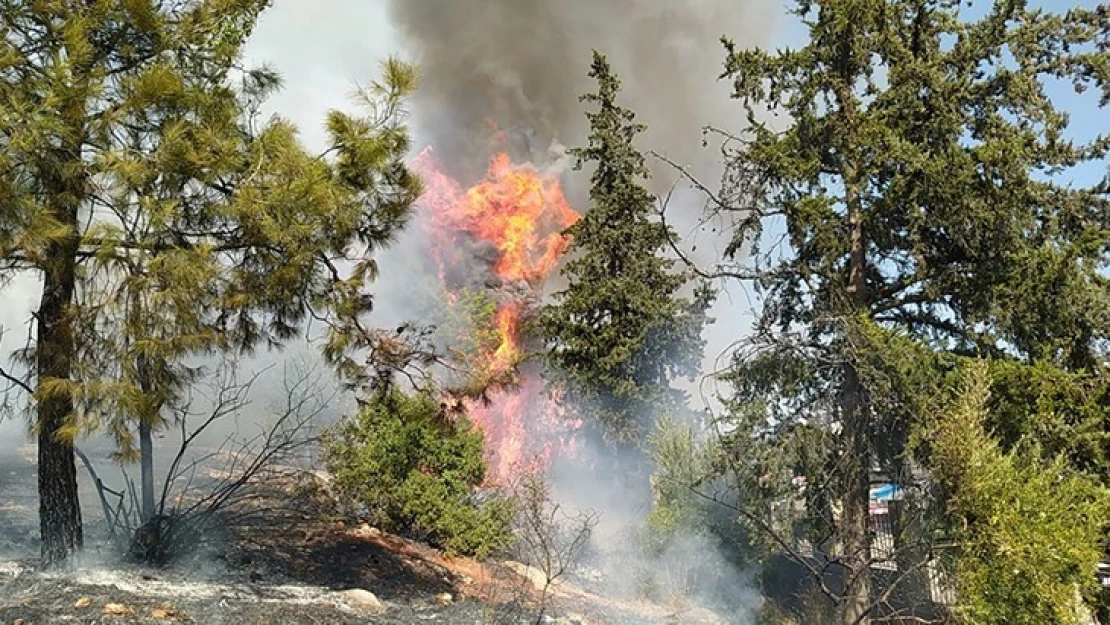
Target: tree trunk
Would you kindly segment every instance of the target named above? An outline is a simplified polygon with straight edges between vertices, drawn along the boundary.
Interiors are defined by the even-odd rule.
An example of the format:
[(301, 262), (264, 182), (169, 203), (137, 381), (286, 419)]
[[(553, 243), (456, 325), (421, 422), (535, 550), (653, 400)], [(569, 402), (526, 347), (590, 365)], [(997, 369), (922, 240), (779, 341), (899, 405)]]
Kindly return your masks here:
[(841, 498), (843, 503), (840, 532), (845, 570), (842, 618), (842, 625), (867, 625), (870, 621), (867, 611), (870, 604), (870, 551), (869, 518), (870, 457), (867, 433), (868, 412), (863, 397), (863, 389), (856, 368), (850, 365), (846, 367), (842, 402), (845, 440)]
[[(37, 319), (36, 365), (37, 370), (38, 480), (40, 505), (41, 563), (44, 568), (58, 567), (83, 548), (82, 525), (73, 442), (73, 429), (65, 430), (73, 418), (73, 400), (68, 388), (43, 394), (44, 385), (52, 381), (70, 381), (74, 343), (69, 313), (74, 299), (77, 240), (77, 212), (75, 204), (55, 211), (55, 216), (72, 230), (72, 235), (48, 244), (45, 255), (43, 289)], [(62, 184), (57, 196), (70, 199), (67, 186)]]
[[(140, 463), (141, 519), (143, 523), (150, 521), (155, 515), (155, 487), (153, 449), (152, 421), (157, 415), (144, 412), (139, 417), (138, 429), (140, 444)], [(138, 356), (136, 369), (140, 390), (149, 398), (153, 390), (152, 372), (148, 359), (143, 356)], [(140, 301), (137, 293), (132, 302), (132, 313), (138, 317), (140, 309)], [(139, 327), (136, 320), (135, 327)]]
[[(83, 549), (83, 534), (74, 447), (76, 429), (72, 390), (55, 384), (71, 382), (75, 349), (72, 320), (76, 290), (79, 237), (79, 210), (86, 193), (86, 171), (83, 160), (86, 85), (83, 78), (77, 78), (71, 92), (76, 95), (66, 98), (57, 108), (66, 126), (58, 134), (59, 147), (44, 153), (38, 166), (39, 182), (47, 198), (47, 211), (63, 230), (44, 246), (40, 266), (44, 277), (36, 328), (36, 423), (38, 430), (38, 484), (40, 504), (41, 565), (45, 568), (57, 568)], [(83, 68), (74, 68), (74, 76), (84, 76)]]
[(140, 479), (141, 483), (141, 518), (144, 523), (153, 518), (155, 514), (155, 482), (154, 478), (152, 428), (148, 422), (141, 421), (138, 428), (140, 441), (141, 471)]
[[(842, 510), (840, 536), (842, 542), (845, 573), (843, 594), (842, 625), (869, 625), (871, 619), (869, 613), (871, 587), (869, 517), (869, 501), (871, 450), (868, 438), (870, 417), (862, 381), (850, 355), (846, 357), (842, 394), (840, 399), (843, 424), (844, 456), (841, 492)], [(852, 315), (866, 309), (868, 302), (866, 275), (866, 245), (863, 229), (863, 208), (860, 193), (859, 169), (852, 162), (844, 166), (844, 174), (850, 235), (850, 246), (848, 290)]]

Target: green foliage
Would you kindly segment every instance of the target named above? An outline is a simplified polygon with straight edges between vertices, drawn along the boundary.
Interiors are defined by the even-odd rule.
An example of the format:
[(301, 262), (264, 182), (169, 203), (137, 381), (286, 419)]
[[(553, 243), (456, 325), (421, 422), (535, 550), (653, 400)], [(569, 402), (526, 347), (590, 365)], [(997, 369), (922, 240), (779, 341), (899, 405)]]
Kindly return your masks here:
[[(1068, 140), (1068, 116), (1056, 107), (1046, 85), (1054, 80), (1106, 91), (1105, 53), (1091, 52), (1110, 30), (1105, 10), (1073, 9), (1062, 15), (1029, 8), (1025, 2), (995, 2), (982, 18), (968, 20), (959, 3), (910, 0), (802, 0), (792, 3), (810, 38), (797, 49), (742, 49), (727, 41), (726, 73), (747, 116), (748, 128), (725, 143), (730, 169), (715, 212), (736, 224), (720, 273), (752, 281), (761, 296), (761, 311), (753, 337), (740, 345), (727, 379), (732, 385), (728, 465), (760, 504), (782, 498), (788, 478), (799, 473), (828, 488), (806, 490), (807, 517), (843, 543), (846, 554), (865, 553), (867, 473), (876, 462), (899, 480), (908, 477), (905, 453), (915, 420), (926, 414), (956, 355), (989, 356), (1090, 374), (1105, 360), (1110, 295), (1105, 278), (1110, 240), (1110, 205), (1103, 189), (1073, 184), (1063, 173), (1076, 165), (1105, 163), (1109, 142)], [(853, 556), (843, 559), (859, 583), (845, 591), (844, 622), (866, 622), (868, 566)], [(1087, 455), (1102, 421), (1072, 415), (1058, 421), (1057, 450), (1075, 425)], [(1032, 406), (1010, 406), (1025, 424), (1036, 411)], [(881, 354), (868, 354), (866, 344), (878, 344)], [(842, 509), (841, 522), (833, 524), (833, 509)]]
[(1063, 457), (1044, 463), (1038, 455), (1004, 451), (987, 432), (990, 378), (988, 365), (974, 362), (967, 367), (965, 379), (950, 407), (928, 423), (926, 437), (931, 443), (932, 458), (931, 471), (942, 494), (957, 545), (956, 570), (959, 615), (964, 622), (980, 625), (1007, 624), (1078, 623), (1079, 594), (1096, 592), (1095, 568), (1100, 559), (1106, 519), (1110, 517), (1110, 493), (1091, 477), (1075, 471)]
[[(855, 230), (864, 244), (865, 307), (876, 319), (910, 329), (914, 335), (952, 349), (1004, 350), (1003, 342), (1029, 358), (1089, 364), (1110, 305), (1105, 287), (1106, 199), (1099, 189), (1073, 186), (1056, 173), (1075, 164), (1104, 159), (1107, 145), (1100, 139), (1086, 145), (1064, 139), (1069, 117), (1054, 106), (1044, 87), (1051, 78), (1074, 79), (1077, 89), (1105, 83), (1078, 70), (1088, 57), (1070, 49), (1092, 41), (1108, 28), (1104, 14), (1079, 9), (1057, 16), (1026, 8), (1024, 3), (998, 3), (986, 17), (976, 21), (961, 20), (956, 4), (882, 0), (824, 0), (797, 3), (797, 13), (809, 19), (810, 41), (801, 49), (776, 52), (729, 48), (727, 71), (752, 125), (734, 162), (742, 184), (759, 183), (760, 207), (737, 231), (730, 251), (778, 266), (756, 273), (769, 301), (762, 325), (808, 323), (840, 313), (848, 283), (849, 232)], [(791, 252), (782, 263), (759, 253), (764, 219), (773, 215), (784, 217)], [(783, 132), (758, 116), (764, 107), (787, 114), (793, 122)], [(1031, 42), (1050, 37), (1059, 46), (1047, 49)]]
[(200, 0), (193, 2), (21, 2), (0, 0), (0, 262), (0, 283), (22, 272), (41, 276), (43, 287), (34, 344), (22, 355), (36, 378), (24, 387), (35, 395), (41, 448), (54, 449), (59, 477), (41, 482), (58, 490), (58, 502), (78, 518), (71, 443), (82, 432), (101, 427), (116, 438), (121, 460), (136, 459), (134, 430), (158, 429), (200, 371), (186, 364), (195, 357), (278, 344), (296, 335), (310, 315), (329, 324), (325, 354), (354, 385), (369, 379), (373, 369), (354, 355), (381, 356), (382, 334), (363, 329), (360, 318), (371, 308), (366, 286), (377, 274), (373, 254), (401, 229), (421, 185), (401, 162), (409, 147), (403, 104), (415, 86), (416, 69), (396, 60), (386, 61), (382, 78), (360, 94), (363, 113), (329, 112), (327, 151), (313, 155), (298, 141), (296, 128), (282, 118), (263, 119), (260, 106), (281, 82), (269, 69), (242, 70), (241, 50), (267, 0)]
[[(7, 210), (0, 224), (0, 272), (75, 267), (75, 293), (67, 309), (73, 334), (69, 393), (78, 404), (82, 428), (96, 427), (105, 418), (126, 456), (132, 451), (131, 427), (137, 421), (160, 425), (160, 408), (175, 399), (197, 373), (183, 363), (191, 356), (278, 343), (294, 335), (311, 311), (331, 319), (327, 353), (352, 378), (362, 373), (346, 355), (367, 345), (365, 336), (355, 331), (359, 316), (370, 308), (364, 286), (377, 274), (372, 255), (403, 226), (420, 184), (401, 162), (409, 147), (403, 104), (415, 85), (416, 69), (392, 58), (383, 65), (383, 78), (358, 95), (365, 114), (331, 111), (328, 116), (329, 148), (324, 156), (308, 153), (288, 121), (262, 118), (260, 106), (280, 82), (270, 70), (237, 71), (241, 49), (266, 1), (209, 0), (171, 9), (146, 0), (122, 4), (4, 3), (0, 104), (11, 113), (0, 119), (6, 154), (0, 202)], [(50, 245), (62, 241), (75, 247), (63, 255)], [(350, 272), (335, 270), (342, 259), (353, 263)], [(56, 179), (62, 171), (73, 181)]]
[(473, 428), (465, 416), (451, 416), (429, 391), (411, 395), (396, 389), (377, 395), (354, 416), (343, 419), (325, 438), (326, 462), (342, 500), (384, 530), (412, 534), (429, 539), (455, 552), (483, 556), (509, 545), (513, 508), (511, 500), (494, 495), (480, 501), (475, 491), (485, 477), (481, 433)]
[(991, 368), (991, 394), (989, 402), (988, 428), (1008, 450), (1025, 441), (1035, 441), (1046, 458), (1064, 457), (1072, 467), (1099, 477), (1104, 485), (1110, 486), (1110, 382), (1107, 371), (1068, 371), (1043, 362), (1030, 365), (1007, 361), (994, 361)]
[(610, 439), (628, 442), (644, 432), (646, 420), (659, 408), (681, 406), (681, 395), (669, 387), (672, 378), (697, 374), (703, 343), (700, 336), (712, 296), (706, 285), (698, 285), (692, 299), (679, 296), (691, 277), (674, 269), (674, 261), (664, 256), (675, 233), (652, 217), (655, 200), (642, 185), (648, 174), (643, 157), (632, 141), (645, 128), (634, 121), (634, 114), (616, 103), (620, 85), (604, 56), (595, 52), (589, 76), (598, 81), (598, 91), (580, 98), (598, 108), (586, 114), (591, 126), (588, 146), (573, 150), (580, 169), (587, 163), (596, 166), (591, 175), (590, 208), (567, 232), (573, 239), (568, 252), (571, 258), (562, 271), (569, 284), (542, 313), (538, 326), (547, 345), (554, 383), (564, 388), (572, 405), (580, 406)]
[(646, 539), (648, 549), (657, 553), (662, 551), (668, 541), (681, 532), (700, 533), (707, 531), (709, 520), (707, 510), (712, 504), (705, 499), (712, 494), (699, 491), (711, 473), (711, 464), (714, 453), (712, 448), (697, 440), (693, 426), (678, 423), (673, 417), (663, 416), (657, 422), (648, 439), (650, 456), (656, 469), (652, 479), (654, 490), (654, 505), (648, 517)]

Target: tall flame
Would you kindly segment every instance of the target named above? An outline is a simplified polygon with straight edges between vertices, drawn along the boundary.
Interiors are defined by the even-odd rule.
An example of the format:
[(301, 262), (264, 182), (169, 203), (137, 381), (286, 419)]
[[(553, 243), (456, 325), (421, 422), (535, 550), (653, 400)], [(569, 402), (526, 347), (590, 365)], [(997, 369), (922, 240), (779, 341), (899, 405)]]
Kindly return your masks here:
[[(445, 278), (445, 269), (458, 259), (452, 254), (462, 235), (490, 244), (497, 252), (491, 268), (504, 287), (525, 283), (529, 289), (502, 289), (494, 317), (500, 344), (485, 357), (491, 370), (504, 373), (519, 362), (522, 354), (521, 319), (527, 314), (527, 291), (534, 296), (570, 243), (562, 232), (580, 217), (570, 206), (556, 176), (529, 167), (514, 165), (507, 153), (496, 154), (484, 178), (467, 189), (438, 169), (429, 149), (417, 158), (413, 167), (423, 176), (426, 188), (420, 203), (428, 213), (433, 243), (431, 249), (449, 297), (448, 305), (453, 305), (456, 297)], [(536, 375), (525, 375), (517, 392), (498, 394), (491, 405), (471, 405), (469, 414), (485, 434), (491, 481), (502, 481), (521, 468), (529, 457), (536, 456), (544, 462), (550, 454), (550, 447), (543, 444), (543, 431), (552, 429), (552, 417), (543, 400), (543, 383)]]

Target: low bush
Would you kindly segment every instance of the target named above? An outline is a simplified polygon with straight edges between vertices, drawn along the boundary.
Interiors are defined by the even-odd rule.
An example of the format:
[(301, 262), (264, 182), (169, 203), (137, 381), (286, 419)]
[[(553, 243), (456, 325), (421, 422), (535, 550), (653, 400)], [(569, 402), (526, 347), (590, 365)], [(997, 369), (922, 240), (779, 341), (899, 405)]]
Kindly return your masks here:
[(511, 521), (514, 511), (510, 500), (495, 493), (478, 493), (485, 476), (481, 433), (463, 415), (449, 414), (433, 394), (426, 392), (410, 394), (397, 390), (375, 396), (356, 415), (345, 418), (324, 436), (326, 466), (333, 475), (336, 494), (346, 508), (384, 530), (425, 540), (450, 552), (482, 557), (511, 543)]

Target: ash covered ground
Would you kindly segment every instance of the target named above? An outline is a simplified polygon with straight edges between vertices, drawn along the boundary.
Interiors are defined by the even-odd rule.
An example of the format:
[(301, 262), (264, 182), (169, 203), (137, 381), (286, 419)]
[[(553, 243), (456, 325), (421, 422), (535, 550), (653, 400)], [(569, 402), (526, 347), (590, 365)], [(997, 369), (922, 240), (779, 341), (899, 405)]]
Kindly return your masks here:
[[(123, 562), (107, 542), (96, 493), (87, 474), (80, 473), (86, 532), (86, 552), (79, 570), (49, 575), (35, 570), (38, 542), (35, 448), (25, 445), (0, 453), (0, 625), (183, 623), (210, 624), (403, 624), (426, 623), (506, 624), (536, 622), (537, 592), (524, 572), (501, 563), (448, 557), (429, 546), (338, 519), (319, 490), (304, 483), (257, 485), (257, 509), (240, 521), (227, 521), (194, 551), (165, 568), (150, 569)], [(556, 586), (542, 622), (561, 625), (615, 623), (725, 623), (713, 613), (675, 609), (633, 601), (607, 599), (570, 580)]]

